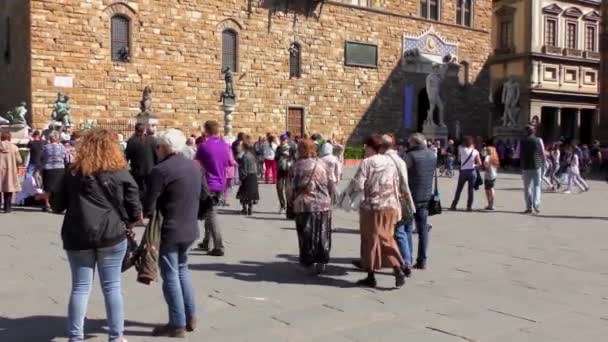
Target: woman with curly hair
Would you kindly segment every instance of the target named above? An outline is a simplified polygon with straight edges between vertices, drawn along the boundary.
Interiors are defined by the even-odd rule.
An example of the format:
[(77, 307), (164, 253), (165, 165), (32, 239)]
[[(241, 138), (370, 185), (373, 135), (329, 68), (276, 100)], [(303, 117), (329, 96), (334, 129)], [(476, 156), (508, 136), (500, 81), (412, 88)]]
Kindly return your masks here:
[(484, 187), (487, 200), (488, 204), (485, 210), (495, 210), (494, 204), (495, 202), (495, 184), (497, 177), (497, 171), (500, 165), (499, 157), (492, 138), (487, 144), (485, 148), (484, 154), (483, 165), (485, 171), (484, 174)]
[(127, 247), (126, 236), (135, 223), (141, 221), (142, 211), (138, 188), (128, 169), (128, 165), (117, 141), (109, 130), (95, 129), (86, 133), (79, 143), (76, 158), (56, 187), (48, 194), (53, 211), (60, 212), (66, 210), (61, 233), (64, 247), (66, 251), (72, 274), (72, 289), (68, 309), (68, 335), (70, 341), (81, 341), (84, 337), (84, 320), (95, 271), (97, 267), (105, 301), (110, 342), (123, 342), (124, 319), (123, 300), (121, 289), (121, 266)]

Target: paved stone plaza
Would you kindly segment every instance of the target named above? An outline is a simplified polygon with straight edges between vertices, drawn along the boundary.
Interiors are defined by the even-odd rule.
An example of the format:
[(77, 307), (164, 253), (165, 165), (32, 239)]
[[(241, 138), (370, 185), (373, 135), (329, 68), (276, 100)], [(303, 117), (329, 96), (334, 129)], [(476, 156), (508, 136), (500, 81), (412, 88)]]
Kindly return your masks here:
[[(592, 192), (579, 195), (546, 194), (541, 216), (524, 216), (519, 176), (505, 175), (498, 182), (498, 212), (447, 213), (432, 220), (429, 270), (415, 273), (402, 290), (391, 290), (395, 279), (388, 273), (378, 278), (381, 288), (374, 290), (353, 287), (353, 282), (365, 275), (351, 267), (350, 260), (359, 256), (358, 216), (341, 212), (335, 212), (332, 259), (328, 274), (316, 279), (304, 275), (296, 264), (297, 241), (293, 223), (276, 214), (275, 195), (270, 186), (262, 186), (262, 202), (253, 218), (237, 216), (234, 208), (226, 210), (221, 218), (227, 244), (227, 256), (222, 258), (207, 257), (193, 250), (190, 260), (200, 313), (200, 328), (187, 339), (193, 341), (488, 341), (498, 342), (553, 341), (606, 341), (608, 334), (608, 215), (606, 208), (607, 184), (591, 182)], [(64, 331), (70, 276), (60, 237), (61, 217), (36, 211), (20, 211), (7, 216), (0, 216), (0, 342), (65, 341)], [(124, 276), (126, 334), (129, 341), (167, 341), (149, 336), (152, 325), (166, 322), (166, 309), (159, 284), (147, 286), (136, 283), (134, 270)], [(87, 329), (94, 341), (106, 341), (103, 300), (97, 282), (90, 302)], [(443, 204), (448, 206), (456, 180), (441, 180)], [(476, 207), (486, 206), (481, 191)]]

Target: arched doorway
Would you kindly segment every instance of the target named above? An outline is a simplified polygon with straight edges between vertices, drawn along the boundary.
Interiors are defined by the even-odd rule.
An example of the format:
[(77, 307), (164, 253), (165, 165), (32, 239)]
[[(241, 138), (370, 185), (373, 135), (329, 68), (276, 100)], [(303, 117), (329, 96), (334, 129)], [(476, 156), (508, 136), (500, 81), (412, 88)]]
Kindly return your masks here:
[(428, 94), (427, 96), (426, 88), (423, 88), (418, 95), (418, 102), (417, 125), (417, 132), (422, 132), (423, 130), (424, 123), (427, 118), (428, 111), (430, 106), (428, 99)]

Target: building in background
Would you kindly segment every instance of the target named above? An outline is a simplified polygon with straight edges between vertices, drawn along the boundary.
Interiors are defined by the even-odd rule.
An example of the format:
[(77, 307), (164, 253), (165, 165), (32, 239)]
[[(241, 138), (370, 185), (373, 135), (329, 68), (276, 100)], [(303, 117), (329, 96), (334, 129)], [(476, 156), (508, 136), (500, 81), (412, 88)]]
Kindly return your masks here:
[(517, 124), (518, 128), (530, 122), (537, 123), (542, 137), (548, 141), (554, 141), (560, 137), (576, 139), (584, 143), (588, 143), (600, 134), (599, 129), (600, 118), (598, 108), (600, 54), (599, 50), (600, 16), (600, 0), (576, 0), (560, 1), (538, 0), (494, 0), (493, 39), (494, 53), (490, 60), (490, 66), (494, 125), (499, 126), (501, 116), (504, 111), (503, 88), (506, 80), (513, 76), (519, 83), (520, 90), (519, 109)]
[(601, 7), (601, 14), (602, 18), (600, 42), (601, 53), (600, 84), (601, 88), (600, 95), (600, 109), (601, 113), (600, 122), (600, 129), (597, 138), (598, 139), (605, 143), (608, 142), (608, 2), (604, 1)]
[(23, 99), (29, 103), (33, 127), (46, 126), (58, 92), (69, 94), (74, 120), (77, 125), (89, 120), (118, 129), (129, 124), (138, 112), (143, 88), (150, 85), (152, 91), (152, 109), (160, 118), (162, 126), (174, 126), (194, 133), (206, 119), (222, 120), (223, 114), (219, 101), (224, 85), (222, 70), (229, 66), (233, 72), (237, 103), (233, 123), (235, 131), (244, 131), (255, 135), (290, 130), (296, 134), (315, 132), (349, 138), (351, 143), (360, 143), (367, 134), (391, 131), (403, 134), (419, 130), (429, 107), (424, 81), (433, 64), (450, 64), (441, 91), (446, 110), (446, 123), (452, 133), (458, 125), (462, 133), (488, 135), (488, 93), (489, 75), (486, 62), (491, 50), (491, 3), (487, 1), (459, 0), (411, 0), (407, 1), (369, 0), (344, 0), (336, 1), (290, 0), (261, 1), (239, 0), (146, 1), (66, 0), (61, 2), (42, 0), (7, 0), (0, 4), (0, 110), (10, 108)]

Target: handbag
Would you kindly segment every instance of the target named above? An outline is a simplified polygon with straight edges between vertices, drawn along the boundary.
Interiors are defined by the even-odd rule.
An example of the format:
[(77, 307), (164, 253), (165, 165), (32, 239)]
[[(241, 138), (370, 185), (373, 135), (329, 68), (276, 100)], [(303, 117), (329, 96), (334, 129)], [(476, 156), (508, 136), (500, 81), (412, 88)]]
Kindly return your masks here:
[(435, 170), (434, 175), (434, 189), (433, 194), (431, 198), (428, 203), (428, 214), (429, 216), (433, 216), (442, 214), (442, 208), (438, 186), (438, 177), (437, 170)]
[(482, 177), (480, 170), (477, 168), (475, 168), (476, 178), (475, 182), (474, 187), (475, 190), (479, 190), (479, 189), (483, 184), (484, 183)]

